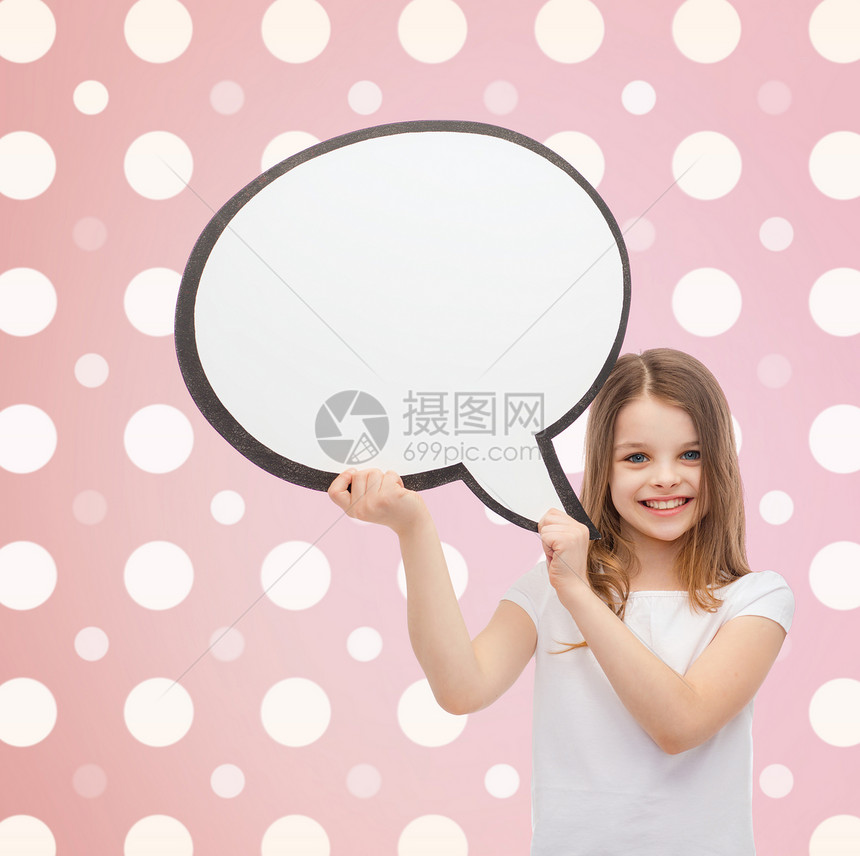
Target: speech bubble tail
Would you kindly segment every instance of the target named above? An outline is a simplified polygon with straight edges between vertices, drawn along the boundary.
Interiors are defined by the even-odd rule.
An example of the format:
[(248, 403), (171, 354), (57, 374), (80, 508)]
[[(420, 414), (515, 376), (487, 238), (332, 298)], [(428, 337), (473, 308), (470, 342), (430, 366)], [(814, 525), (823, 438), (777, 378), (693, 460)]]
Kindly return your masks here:
[(532, 445), (521, 445), (515, 448), (517, 453), (505, 458), (503, 449), (494, 461), (489, 454), (479, 460), (466, 463), (467, 477), (463, 479), (473, 492), (490, 508), (504, 518), (524, 528), (537, 532), (537, 521), (551, 508), (561, 506), (566, 513), (589, 528), (591, 540), (600, 539), (600, 534), (588, 517), (562, 469), (551, 441), (547, 438), (536, 438)]

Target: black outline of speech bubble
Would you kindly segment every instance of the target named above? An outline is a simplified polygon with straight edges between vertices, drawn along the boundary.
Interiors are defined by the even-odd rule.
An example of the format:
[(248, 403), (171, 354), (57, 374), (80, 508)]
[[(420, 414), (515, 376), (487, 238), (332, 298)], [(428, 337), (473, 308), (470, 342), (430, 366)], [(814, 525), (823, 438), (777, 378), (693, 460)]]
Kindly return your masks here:
[[(213, 427), (248, 460), (285, 481), (320, 491), (326, 491), (338, 473), (319, 470), (293, 461), (273, 451), (252, 436), (229, 412), (209, 384), (197, 350), (194, 313), (198, 288), (206, 263), (215, 244), (240, 209), (266, 186), (298, 165), (342, 147), (374, 138), (403, 133), (430, 132), (459, 132), (498, 137), (526, 148), (543, 157), (569, 175), (588, 194), (603, 216), (612, 233), (622, 262), (623, 280), (622, 312), (614, 343), (600, 372), (582, 398), (556, 422), (535, 434), (536, 442), (553, 485), (567, 513), (590, 528), (592, 537), (600, 537), (584, 511), (560, 464), (552, 439), (579, 417), (600, 389), (618, 358), (626, 329), (630, 304), (630, 273), (628, 256), (621, 232), (606, 203), (580, 173), (551, 149), (524, 135), (501, 127), (477, 122), (442, 120), (418, 120), (376, 126), (348, 133), (317, 144), (290, 157), (260, 175), (230, 199), (212, 218), (196, 242), (182, 276), (175, 314), (175, 346), (181, 373), (195, 404)], [(462, 461), (449, 466), (404, 476), (403, 481), (407, 489), (422, 490), (461, 480), (488, 507), (509, 521), (532, 531), (537, 531), (537, 523), (502, 506), (477, 482)]]

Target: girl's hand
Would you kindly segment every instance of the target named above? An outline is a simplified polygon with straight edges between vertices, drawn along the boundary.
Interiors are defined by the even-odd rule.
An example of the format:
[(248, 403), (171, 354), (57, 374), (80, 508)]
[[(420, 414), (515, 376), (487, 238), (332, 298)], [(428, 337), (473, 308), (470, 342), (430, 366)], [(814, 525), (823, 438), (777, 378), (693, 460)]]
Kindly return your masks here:
[(377, 469), (356, 470), (348, 469), (339, 475), (332, 483), (328, 490), (329, 497), (350, 517), (387, 526), (400, 535), (429, 517), (429, 513), (418, 493), (406, 489), (399, 475), (391, 470), (385, 473)]
[(590, 534), (587, 527), (557, 509), (550, 509), (538, 523), (538, 530), (546, 557), (550, 581), (563, 605), (567, 606), (569, 600), (591, 590), (587, 572), (587, 556)]

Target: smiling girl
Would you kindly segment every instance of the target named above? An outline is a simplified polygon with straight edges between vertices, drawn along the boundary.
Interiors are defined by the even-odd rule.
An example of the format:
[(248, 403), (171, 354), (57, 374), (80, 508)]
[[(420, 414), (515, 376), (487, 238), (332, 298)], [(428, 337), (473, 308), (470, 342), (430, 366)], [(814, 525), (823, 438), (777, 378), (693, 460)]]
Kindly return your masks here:
[(794, 597), (782, 577), (771, 571), (751, 573), (746, 559), (742, 492), (729, 408), (716, 380), (700, 362), (678, 351), (659, 349), (621, 357), (590, 407), (582, 504), (603, 538), (589, 542), (587, 528), (558, 510), (549, 510), (537, 526), (546, 558), (509, 588), (486, 628), (471, 641), (454, 595), (435, 526), (419, 494), (406, 490), (396, 473), (348, 470), (333, 482), (328, 493), (350, 516), (387, 525), (398, 534), (407, 578), (407, 611), (411, 643), (439, 704), (451, 713), (464, 714), (486, 707), (508, 689), (531, 658), (535, 657), (532, 856), (699, 856), (751, 856), (754, 852), (751, 812), (753, 698), (775, 660), (793, 618)]

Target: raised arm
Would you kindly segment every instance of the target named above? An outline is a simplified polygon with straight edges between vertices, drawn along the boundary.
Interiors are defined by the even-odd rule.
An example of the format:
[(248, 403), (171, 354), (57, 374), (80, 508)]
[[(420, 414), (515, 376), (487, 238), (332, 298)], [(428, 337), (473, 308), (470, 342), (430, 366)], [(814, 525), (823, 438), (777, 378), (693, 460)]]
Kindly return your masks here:
[(545, 516), (539, 527), (549, 566), (549, 576), (561, 602), (572, 615), (592, 652), (624, 705), (660, 748), (671, 754), (683, 752), (704, 742), (715, 734), (747, 705), (763, 682), (775, 660), (785, 636), (785, 630), (772, 619), (756, 616), (740, 616), (726, 623), (683, 676), (670, 667), (637, 638), (591, 589), (585, 574), (585, 552), (589, 535), (585, 527), (558, 511), (552, 511)]
[(536, 632), (533, 622), (521, 608), (507, 601), (502, 601), (487, 626), (475, 639), (471, 641), (455, 595), (435, 524), (419, 494), (405, 489), (397, 473), (374, 470), (348, 470), (336, 478), (328, 490), (331, 499), (351, 517), (388, 526), (398, 535), (406, 574), (408, 628), (413, 649), (439, 705), (449, 713), (462, 714), (473, 712), (489, 705), (511, 686), (532, 656), (536, 643)]

